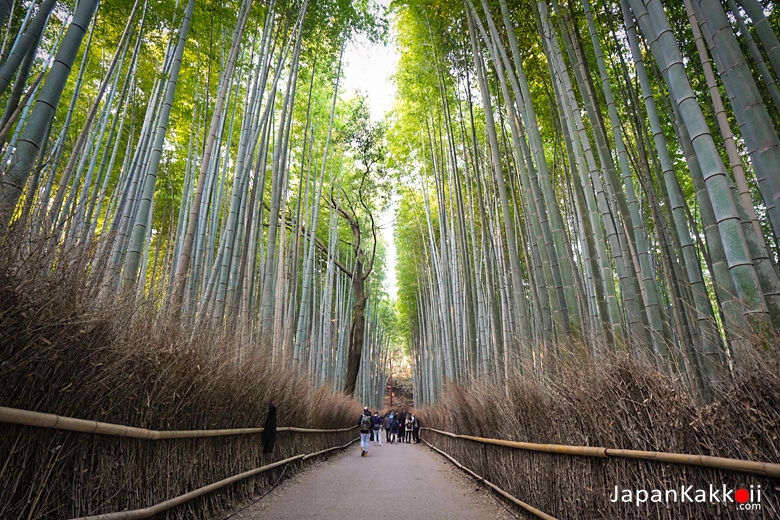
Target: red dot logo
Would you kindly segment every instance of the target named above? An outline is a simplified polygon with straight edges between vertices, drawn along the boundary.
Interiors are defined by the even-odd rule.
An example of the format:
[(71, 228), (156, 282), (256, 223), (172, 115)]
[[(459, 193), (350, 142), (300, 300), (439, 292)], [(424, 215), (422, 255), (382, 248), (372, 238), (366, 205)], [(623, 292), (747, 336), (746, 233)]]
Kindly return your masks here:
[(735, 500), (739, 503), (744, 503), (748, 502), (750, 494), (749, 494), (748, 490), (742, 488), (735, 491)]

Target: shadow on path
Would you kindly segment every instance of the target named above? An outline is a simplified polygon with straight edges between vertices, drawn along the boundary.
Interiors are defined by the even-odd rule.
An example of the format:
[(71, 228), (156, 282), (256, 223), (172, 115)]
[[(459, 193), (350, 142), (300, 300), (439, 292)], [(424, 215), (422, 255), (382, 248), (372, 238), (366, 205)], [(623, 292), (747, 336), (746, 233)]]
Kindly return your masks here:
[(317, 464), (286, 482), (256, 504), (235, 515), (230, 519), (255, 520), (294, 520), (298, 519), (339, 520), (358, 518), (406, 518), (430, 520), (474, 519), (479, 520), (505, 520), (517, 518), (506, 511), (492, 495), (423, 444), (397, 444), (378, 446), (371, 444), (368, 457), (360, 457), (360, 446), (356, 443), (343, 453)]

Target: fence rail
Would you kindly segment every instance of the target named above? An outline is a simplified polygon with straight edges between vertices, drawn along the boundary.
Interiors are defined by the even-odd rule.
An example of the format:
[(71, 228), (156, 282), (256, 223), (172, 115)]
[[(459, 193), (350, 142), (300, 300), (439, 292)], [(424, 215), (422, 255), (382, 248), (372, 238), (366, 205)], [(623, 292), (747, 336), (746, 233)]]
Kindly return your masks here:
[[(456, 466), (473, 477), (478, 481), (484, 484), (502, 496), (535, 516), (544, 520), (557, 520), (556, 518), (525, 502), (519, 499), (485, 478), (462, 464), (449, 454), (428, 442), (422, 439), (429, 447), (449, 460)], [(432, 431), (439, 431), (432, 429), (428, 429)]]
[(131, 520), (146, 519), (226, 486), (283, 465), (297, 461), (301, 461), (336, 450), (343, 449), (356, 441), (355, 439), (346, 444), (307, 454), (298, 455), (238, 474), (188, 492), (184, 494), (145, 508), (75, 518), (70, 520)]
[[(197, 430), (154, 430), (123, 425), (81, 419), (0, 406), (0, 422), (29, 426), (123, 437), (135, 438), (145, 440), (156, 440), (213, 437), (262, 433), (265, 429), (261, 427), (229, 429)], [(354, 426), (350, 428), (334, 429), (310, 429), (294, 427), (277, 427), (277, 432), (286, 431), (306, 433), (324, 433), (349, 431), (358, 427)]]
[[(263, 427), (249, 428), (202, 430), (155, 430), (69, 417), (0, 406), (0, 422), (19, 425), (86, 433), (147, 440), (202, 438), (260, 433), (264, 431)], [(145, 508), (81, 517), (72, 520), (127, 520), (148, 518), (229, 485), (281, 466), (346, 448), (358, 439), (353, 439), (347, 443), (306, 454), (300, 454), (228, 477)], [(357, 426), (348, 428), (332, 429), (313, 429), (294, 427), (278, 427), (276, 432), (319, 433), (335, 433), (353, 431)]]
[(755, 474), (772, 478), (780, 478), (780, 464), (700, 455), (663, 452), (620, 449), (613, 448), (534, 443), (485, 438), (467, 435), (461, 435), (432, 428), (423, 428), (451, 438), (463, 439), (484, 444), (489, 444), (530, 451), (604, 458), (622, 458), (640, 460), (648, 460), (718, 469)]

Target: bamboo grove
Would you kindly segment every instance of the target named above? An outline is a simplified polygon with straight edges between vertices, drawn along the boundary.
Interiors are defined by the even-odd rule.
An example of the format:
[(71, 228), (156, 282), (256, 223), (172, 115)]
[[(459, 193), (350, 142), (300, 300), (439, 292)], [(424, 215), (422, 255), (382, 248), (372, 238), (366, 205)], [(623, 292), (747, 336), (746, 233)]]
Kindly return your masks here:
[(443, 383), (488, 378), (499, 382), (518, 377), (544, 377), (563, 364), (586, 367), (621, 355), (640, 359), (681, 380), (701, 400), (713, 398), (714, 383), (727, 377), (745, 356), (776, 352), (780, 320), (780, 281), (777, 267), (780, 227), (779, 59), (775, 3), (758, 0), (627, 0), (594, 2), (590, 0), (408, 0), (398, 2), (400, 61), (397, 77), (399, 95), (391, 139), (406, 187), (400, 197), (396, 238), (399, 255), (399, 308), (415, 361), (415, 397), (426, 404), (439, 399)]
[[(388, 35), (388, 17), (374, 0), (230, 0), (226, 2), (163, 0), (0, 1), (0, 154), (0, 225), (8, 229), (3, 247), (18, 247), (17, 262), (43, 255), (48, 274), (79, 259), (95, 299), (154, 301), (155, 318), (171, 326), (171, 343), (210, 327), (234, 338), (236, 361), (260, 354), (378, 408), (399, 332), (405, 337), (414, 368), (416, 404), (436, 402), (447, 382), (546, 376), (564, 364), (585, 366), (625, 355), (642, 360), (683, 381), (696, 397), (706, 401), (746, 356), (776, 352), (780, 321), (780, 173), (780, 88), (780, 47), (774, 3), (764, 0), (606, 0), (396, 0), (390, 4), (400, 51), (396, 106), (387, 122), (371, 121), (366, 98), (341, 96), (344, 46), (359, 34), (378, 42)], [(377, 219), (395, 200), (399, 298), (395, 309), (383, 289), (386, 261)]]
[(0, 19), (3, 29), (0, 72), (2, 178), (0, 182), (0, 222), (20, 241), (18, 262), (45, 253), (50, 271), (88, 254), (85, 264), (94, 298), (153, 300), (158, 318), (172, 323), (171, 344), (208, 326), (234, 336), (236, 362), (251, 353), (308, 373), (316, 386), (327, 384), (378, 407), (384, 385), (383, 369), (389, 350), (387, 298), (382, 295), (383, 248), (374, 218), (387, 202), (380, 158), (384, 155), (382, 126), (370, 121), (364, 99), (340, 100), (341, 55), (348, 41), (360, 34), (379, 42), (388, 30), (379, 5), (341, 0), (252, 1), (96, 0), (44, 1), (0, 1)]

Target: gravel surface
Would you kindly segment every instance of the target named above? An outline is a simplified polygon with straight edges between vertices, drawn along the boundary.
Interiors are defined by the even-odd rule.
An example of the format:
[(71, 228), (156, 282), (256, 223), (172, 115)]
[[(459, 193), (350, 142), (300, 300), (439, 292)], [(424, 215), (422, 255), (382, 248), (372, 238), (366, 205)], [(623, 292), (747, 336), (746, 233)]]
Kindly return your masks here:
[(378, 446), (371, 444), (368, 457), (360, 457), (360, 446), (356, 443), (342, 453), (316, 464), (304, 472), (283, 483), (256, 504), (236, 514), (230, 519), (257, 520), (289, 520), (304, 519), (331, 520), (381, 518), (405, 518), (431, 520), (473, 519), (478, 520), (507, 520), (517, 518), (506, 510), (493, 495), (424, 444), (397, 444)]

